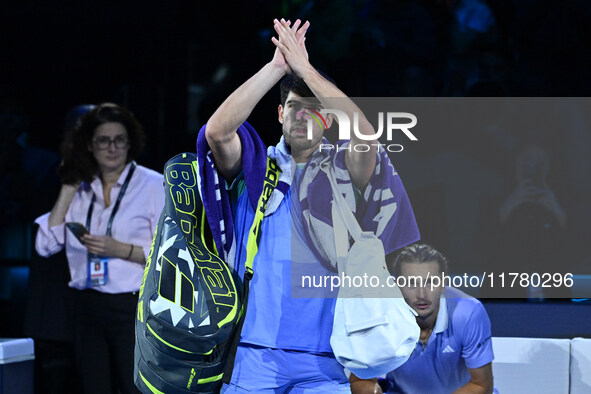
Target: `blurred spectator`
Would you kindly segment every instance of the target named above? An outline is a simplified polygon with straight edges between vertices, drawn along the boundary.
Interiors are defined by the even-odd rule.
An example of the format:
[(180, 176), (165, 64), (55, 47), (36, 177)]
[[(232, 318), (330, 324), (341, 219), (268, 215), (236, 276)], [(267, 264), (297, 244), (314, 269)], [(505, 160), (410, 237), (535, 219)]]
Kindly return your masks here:
[(447, 2), (453, 14), (453, 21), (451, 31), (451, 39), (454, 50), (461, 54), (465, 53), (474, 43), (478, 39), (486, 34), (491, 33), (496, 24), (494, 16), (490, 8), (485, 0), (453, 0)]
[(449, 32), (451, 45), (450, 50), (447, 54), (448, 60), (446, 75), (446, 85), (444, 95), (455, 96), (465, 96), (466, 91), (471, 83), (478, 79), (478, 54), (477, 49), (482, 42), (494, 39), (496, 35), (496, 23), (495, 16), (485, 0), (447, 0), (446, 4), (452, 20)]
[(560, 225), (563, 229), (566, 225), (566, 214), (558, 202), (554, 194), (547, 184), (547, 177), (550, 163), (548, 155), (544, 148), (533, 145), (529, 145), (523, 149), (517, 157), (516, 166), (516, 178), (517, 184), (515, 188), (502, 204), (499, 209), (500, 221), (504, 224), (515, 218), (519, 214), (517, 210), (532, 208), (528, 205), (534, 204), (536, 209), (541, 207), (544, 211), (545, 220), (541, 220), (545, 229), (549, 229), (551, 226)]
[[(548, 175), (550, 167), (550, 159), (547, 151), (544, 147), (534, 144), (528, 144), (521, 149), (516, 157), (514, 171), (514, 187), (496, 208), (481, 218), (481, 235), (478, 248), (482, 251), (483, 260), (489, 257), (485, 271), (527, 273), (541, 273), (569, 272), (569, 266), (575, 262), (563, 260), (566, 242), (567, 214), (553, 190), (548, 183)], [(549, 289), (516, 286), (504, 289), (502, 293), (491, 293), (492, 296), (513, 297), (527, 297), (533, 300), (540, 300), (546, 296), (557, 297), (568, 297), (569, 293), (567, 288)]]
[[(63, 161), (60, 170), (63, 185), (52, 211), (36, 219), (38, 226), (36, 248), (40, 255), (48, 257), (65, 248), (71, 275), (70, 287), (76, 289), (74, 338), (76, 362), (83, 393), (130, 393), (137, 392), (133, 382), (134, 325), (138, 291), (155, 229), (164, 203), (163, 178), (161, 174), (138, 165), (133, 161), (144, 146), (143, 129), (131, 112), (117, 105), (106, 103), (100, 105), (82, 117), (80, 123), (66, 138), (62, 146)], [(75, 235), (65, 223), (80, 223), (87, 233)]]

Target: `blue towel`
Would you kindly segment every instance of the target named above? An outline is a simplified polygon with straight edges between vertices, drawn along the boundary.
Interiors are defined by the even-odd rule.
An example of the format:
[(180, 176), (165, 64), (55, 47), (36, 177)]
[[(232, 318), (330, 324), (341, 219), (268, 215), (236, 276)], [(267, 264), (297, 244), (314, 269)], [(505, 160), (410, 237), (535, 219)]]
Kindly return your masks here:
[[(335, 269), (336, 262), (331, 212), (332, 191), (327, 176), (320, 168), (325, 165), (333, 165), (339, 188), (364, 231), (372, 231), (383, 243), (386, 254), (420, 239), (419, 233), (410, 202), (403, 185), (384, 148), (379, 149), (374, 172), (360, 199), (356, 202), (353, 186), (345, 164), (345, 152), (349, 141), (339, 141), (337, 149), (315, 151), (309, 160), (300, 181), (298, 197), (302, 210), (311, 248), (330, 268)], [(269, 200), (266, 216), (272, 213), (278, 207), (292, 180), (293, 161), (283, 139), (274, 147), (266, 147), (252, 126), (245, 121), (237, 130), (242, 144), (242, 161), (246, 186), (250, 203), (255, 208), (262, 190), (268, 156), (275, 160), (282, 170), (278, 186)], [(203, 126), (196, 141), (200, 180), (200, 190), (205, 210), (217, 248), (222, 258), (227, 259), (234, 239), (232, 213), (225, 187), (220, 187), (220, 182), (206, 138)]]

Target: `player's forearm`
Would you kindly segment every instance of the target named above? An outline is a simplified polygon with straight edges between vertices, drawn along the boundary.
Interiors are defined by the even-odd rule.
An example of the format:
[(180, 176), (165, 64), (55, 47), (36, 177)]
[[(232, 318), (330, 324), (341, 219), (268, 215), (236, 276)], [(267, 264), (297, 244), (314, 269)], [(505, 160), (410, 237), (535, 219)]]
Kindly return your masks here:
[[(353, 122), (354, 114), (357, 113), (359, 117), (358, 121), (359, 129), (359, 133), (367, 135), (371, 135), (375, 134), (373, 127), (360, 109), (347, 95), (331, 82), (326, 79), (311, 66), (303, 72), (301, 76), (317, 98), (321, 100), (324, 108), (328, 108), (341, 110), (347, 114), (351, 122)], [(352, 132), (352, 139), (356, 137)]]
[(242, 167), (242, 160), (241, 143), (236, 131), (248, 117), (258, 102), (284, 75), (285, 71), (275, 66), (271, 63), (267, 63), (264, 67), (229, 96), (215, 112), (208, 121), (205, 132), (205, 136), (212, 151), (215, 163), (222, 176), (229, 182), (238, 175)]
[[(350, 144), (354, 147), (360, 144), (364, 144), (364, 149), (354, 149), (346, 151), (346, 164), (353, 182), (360, 190), (364, 190), (370, 180), (375, 168), (377, 148), (373, 140), (363, 140), (357, 136), (357, 132), (363, 135), (374, 135), (375, 131), (372, 125), (357, 105), (343, 92), (340, 89), (320, 75), (312, 66), (303, 71), (301, 76), (317, 98), (321, 100), (323, 107), (327, 109), (336, 109), (345, 112), (350, 122)], [(358, 126), (356, 130), (353, 130), (354, 122)], [(365, 147), (370, 147), (366, 151)]]
[(231, 140), (234, 136), (238, 128), (248, 117), (256, 105), (269, 90), (285, 75), (284, 71), (270, 63), (268, 63), (253, 76), (233, 92), (220, 106), (210, 118), (207, 123), (206, 130), (206, 137), (209, 143), (219, 144)]

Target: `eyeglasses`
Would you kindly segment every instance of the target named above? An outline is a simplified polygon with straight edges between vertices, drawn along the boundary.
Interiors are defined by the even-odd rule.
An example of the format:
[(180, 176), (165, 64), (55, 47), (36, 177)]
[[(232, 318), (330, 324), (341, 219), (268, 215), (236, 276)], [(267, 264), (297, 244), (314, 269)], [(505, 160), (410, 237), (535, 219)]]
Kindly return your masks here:
[(105, 150), (109, 148), (111, 144), (114, 144), (115, 148), (119, 149), (123, 149), (127, 147), (129, 142), (127, 136), (119, 135), (112, 139), (106, 136), (101, 136), (94, 139), (94, 143), (96, 147), (100, 150)]

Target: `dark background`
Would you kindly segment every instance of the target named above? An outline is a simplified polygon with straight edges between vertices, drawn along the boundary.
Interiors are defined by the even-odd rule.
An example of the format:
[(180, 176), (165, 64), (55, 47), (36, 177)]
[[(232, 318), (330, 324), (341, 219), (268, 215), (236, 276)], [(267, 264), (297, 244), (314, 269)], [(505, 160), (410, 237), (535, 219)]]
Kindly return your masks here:
[[(56, 150), (67, 109), (78, 104), (111, 101), (128, 106), (143, 123), (149, 136), (149, 145), (142, 161), (157, 168), (170, 156), (181, 150), (192, 150), (196, 131), (224, 97), (271, 58), (274, 47), (270, 41), (273, 18), (278, 16), (301, 17), (312, 21), (308, 42), (311, 62), (331, 75), (349, 96), (460, 96), (475, 93), (486, 96), (496, 92), (506, 96), (588, 96), (591, 89), (588, 70), (590, 5), (587, 1), (497, 0), (487, 2), (495, 23), (482, 33), (458, 24), (453, 13), (460, 2), (453, 0), (424, 0), (280, 1), (258, 0), (248, 2), (140, 1), (119, 1), (4, 2), (0, 9), (0, 41), (1, 55), (0, 92), (2, 99), (23, 111), (28, 123), (29, 143)], [(263, 131), (269, 123), (278, 134), (274, 111), (279, 97), (270, 95), (251, 120)], [(477, 67), (478, 57), (488, 51), (494, 59), (484, 72)], [(482, 86), (475, 92), (469, 92), (478, 80), (501, 82), (493, 87)]]

